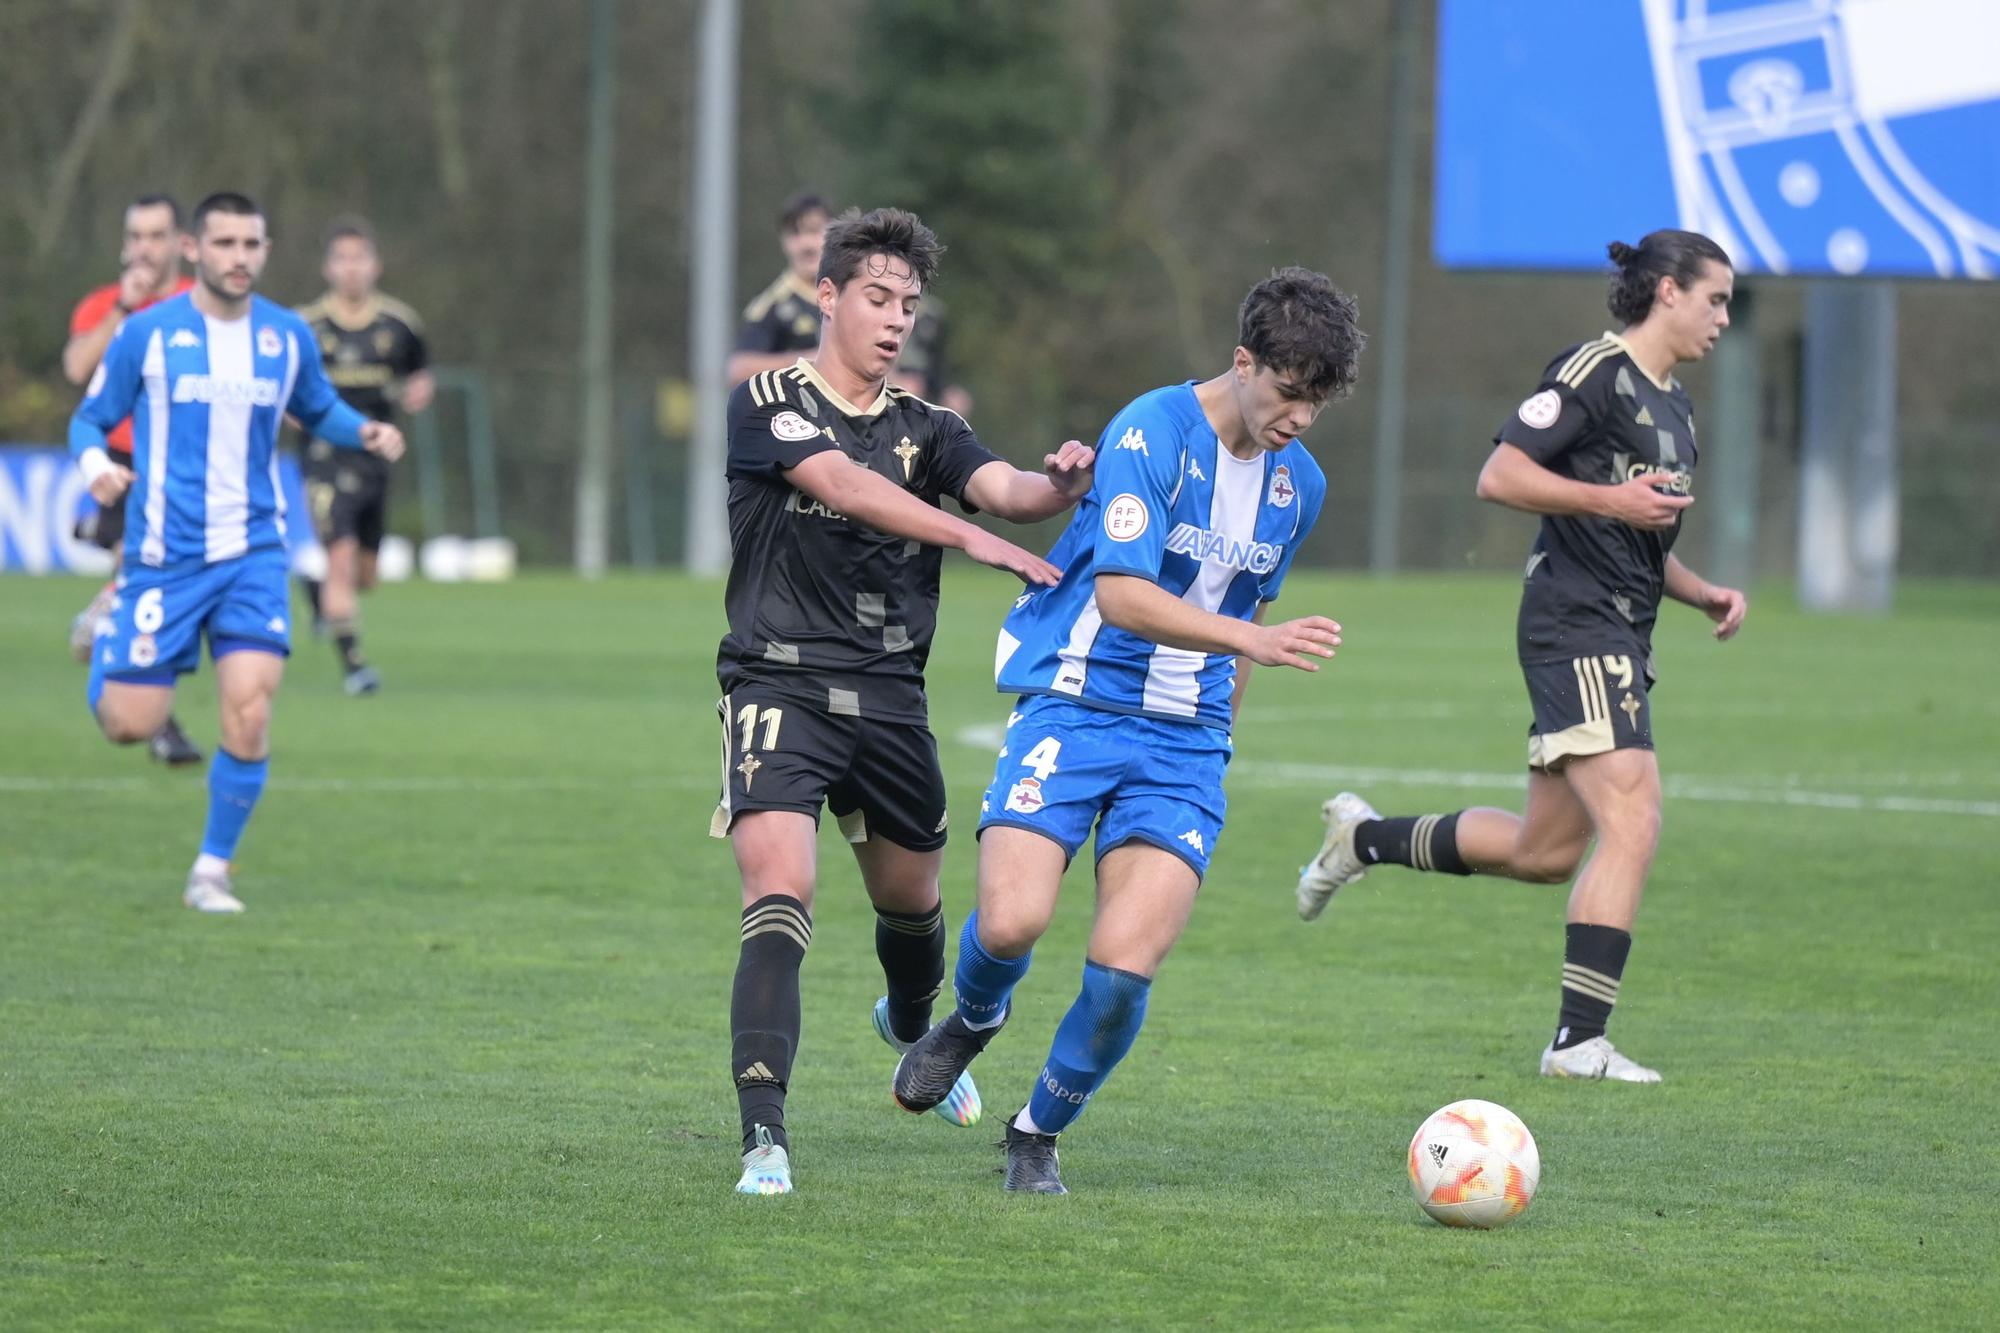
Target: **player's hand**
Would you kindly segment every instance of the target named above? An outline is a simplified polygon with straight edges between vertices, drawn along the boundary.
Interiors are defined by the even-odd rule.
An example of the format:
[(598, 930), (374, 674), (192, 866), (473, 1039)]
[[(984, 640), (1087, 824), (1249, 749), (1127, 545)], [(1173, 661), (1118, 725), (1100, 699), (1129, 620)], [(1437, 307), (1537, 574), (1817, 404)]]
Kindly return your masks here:
[(1065, 499), (1073, 503), (1088, 493), (1094, 476), (1095, 450), (1074, 439), (1065, 442), (1056, 452), (1044, 456), (1044, 468), (1055, 490)]
[(1313, 658), (1332, 658), (1341, 642), (1341, 626), (1326, 617), (1310, 616), (1272, 625), (1254, 626), (1250, 648), (1244, 655), (1263, 666), (1287, 666), (1315, 673), (1320, 665)]
[(1716, 625), (1713, 633), (1716, 640), (1727, 641), (1737, 633), (1747, 613), (1747, 596), (1739, 590), (1712, 584), (1707, 585), (1700, 608)]
[(435, 378), (429, 370), (420, 370), (409, 376), (402, 384), (399, 395), (400, 406), (410, 413), (422, 413), (434, 402), (436, 388)]
[(404, 439), (399, 429), (391, 424), (370, 421), (361, 428), (360, 435), (363, 446), (367, 451), (392, 462), (400, 458), (405, 448)]
[(1061, 571), (1046, 561), (1024, 549), (981, 529), (975, 529), (976, 535), (968, 539), (963, 549), (968, 556), (982, 564), (1011, 572), (1031, 585), (1054, 586), (1060, 581)]
[(128, 310), (136, 310), (151, 294), (158, 279), (158, 273), (154, 268), (142, 261), (130, 263), (123, 269), (119, 278), (117, 302)]
[(1607, 515), (1633, 527), (1648, 530), (1662, 530), (1671, 528), (1681, 512), (1693, 503), (1692, 496), (1676, 495), (1662, 489), (1669, 482), (1657, 474), (1643, 474), (1616, 486), (1607, 487)]
[(132, 469), (113, 463), (107, 470), (90, 482), (88, 488), (95, 501), (102, 507), (111, 507), (124, 495), (134, 480)]

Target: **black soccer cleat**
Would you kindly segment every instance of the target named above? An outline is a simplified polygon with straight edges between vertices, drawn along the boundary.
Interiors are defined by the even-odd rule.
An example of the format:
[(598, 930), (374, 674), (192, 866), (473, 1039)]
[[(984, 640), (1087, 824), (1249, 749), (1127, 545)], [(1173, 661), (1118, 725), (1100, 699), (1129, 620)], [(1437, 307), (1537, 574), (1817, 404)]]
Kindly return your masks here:
[(1069, 1193), (1060, 1178), (1057, 1144), (1059, 1134), (1032, 1133), (1019, 1129), (1011, 1117), (1006, 1126), (1003, 1147), (1006, 1153), (1005, 1186), (1006, 1191), (1058, 1195)]
[(148, 751), (154, 759), (170, 766), (184, 766), (200, 763), (204, 757), (202, 751), (192, 743), (181, 729), (176, 719), (172, 715), (148, 743)]
[(893, 1080), (893, 1094), (898, 1104), (915, 1115), (927, 1112), (946, 1100), (967, 1068), (1005, 1022), (978, 1031), (967, 1027), (956, 1009), (906, 1050), (898, 1063)]

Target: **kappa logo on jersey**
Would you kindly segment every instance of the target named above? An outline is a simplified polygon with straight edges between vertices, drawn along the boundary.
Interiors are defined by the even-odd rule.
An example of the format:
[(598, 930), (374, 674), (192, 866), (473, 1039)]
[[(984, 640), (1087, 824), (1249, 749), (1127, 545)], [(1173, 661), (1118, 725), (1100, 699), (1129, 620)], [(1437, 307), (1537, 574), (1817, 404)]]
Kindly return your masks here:
[(1269, 489), (1268, 496), (1269, 503), (1278, 508), (1290, 507), (1296, 496), (1296, 490), (1292, 482), (1289, 465), (1281, 464), (1274, 469)]
[(267, 326), (259, 329), (257, 341), (258, 354), (267, 357), (277, 357), (283, 353), (283, 342), (277, 329)]
[(1534, 429), (1546, 429), (1555, 424), (1561, 414), (1561, 399), (1554, 389), (1545, 389), (1531, 396), (1520, 404), (1518, 415), (1523, 422)]
[(1032, 777), (1026, 777), (1013, 784), (1006, 799), (1005, 808), (1010, 811), (1025, 814), (1034, 814), (1042, 808), (1044, 801), (1039, 780)]
[(200, 348), (201, 340), (193, 331), (186, 329), (178, 329), (169, 339), (166, 346), (170, 349), (189, 348)]
[(1180, 835), (1178, 839), (1192, 847), (1198, 853), (1206, 856), (1206, 851), (1203, 837), (1198, 830), (1190, 830)]
[(1166, 540), (1165, 550), (1203, 562), (1212, 562), (1260, 575), (1268, 573), (1276, 567), (1284, 551), (1284, 545), (1257, 541), (1245, 541), (1183, 522), (1174, 527)]
[(819, 433), (819, 429), (795, 412), (786, 411), (775, 414), (770, 423), (771, 433), (779, 439), (789, 442), (797, 442), (812, 438)]
[(1205, 482), (1206, 478), (1199, 466), (1198, 461), (1190, 455), (1187, 465), (1187, 473), (1193, 480)]
[(1121, 493), (1109, 502), (1105, 510), (1104, 531), (1113, 541), (1130, 542), (1142, 535), (1149, 525), (1149, 511), (1140, 497), (1131, 493)]
[(1117, 443), (1116, 447), (1120, 449), (1131, 450), (1139, 452), (1150, 458), (1150, 454), (1146, 440), (1141, 429), (1137, 427), (1129, 427)]
[(196, 403), (264, 407), (275, 406), (279, 399), (279, 385), (276, 380), (260, 377), (253, 379), (222, 378), (206, 374), (187, 374), (176, 378), (172, 395), (173, 403)]

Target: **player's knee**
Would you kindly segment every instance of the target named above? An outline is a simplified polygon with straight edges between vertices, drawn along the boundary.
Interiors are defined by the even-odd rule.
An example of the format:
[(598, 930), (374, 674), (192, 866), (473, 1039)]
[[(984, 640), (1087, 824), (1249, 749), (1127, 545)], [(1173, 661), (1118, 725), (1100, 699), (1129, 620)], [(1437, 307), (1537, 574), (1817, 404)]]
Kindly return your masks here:
[(1047, 916), (1022, 906), (995, 904), (990, 907), (983, 904), (979, 910), (978, 927), (980, 947), (996, 958), (1017, 958), (1027, 953), (1046, 931), (1049, 922)]
[(224, 747), (240, 758), (251, 759), (260, 757), (267, 751), (271, 701), (269, 695), (258, 693), (244, 698), (225, 702), (221, 712), (220, 729)]
[(98, 724), (108, 741), (121, 745), (135, 744), (149, 739), (158, 729), (158, 725), (148, 727), (145, 720), (122, 710), (100, 707), (97, 713)]
[(1529, 883), (1548, 884), (1560, 884), (1569, 881), (1575, 874), (1583, 858), (1588, 843), (1579, 842), (1575, 844), (1551, 848), (1542, 848), (1518, 854), (1511, 865), (1512, 877)]

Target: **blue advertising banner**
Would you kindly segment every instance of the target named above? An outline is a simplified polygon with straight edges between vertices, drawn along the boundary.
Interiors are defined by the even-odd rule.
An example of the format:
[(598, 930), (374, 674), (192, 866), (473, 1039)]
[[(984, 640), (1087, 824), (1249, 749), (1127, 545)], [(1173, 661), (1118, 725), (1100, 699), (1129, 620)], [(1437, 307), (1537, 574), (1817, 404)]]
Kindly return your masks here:
[[(66, 449), (42, 446), (0, 445), (0, 573), (105, 575), (113, 568), (110, 554), (74, 537), (76, 520), (96, 508)], [(318, 544), (309, 521), (300, 468), (294, 454), (280, 456), (280, 481), (287, 511), (287, 543), (294, 565)]]
[(1439, 263), (1458, 268), (1601, 269), (1605, 243), (1668, 225), (1702, 231), (1724, 246), (1740, 270), (1809, 275), (1988, 278), (2000, 271), (2000, 0), (1441, 0), (1436, 89), (1434, 250)]

